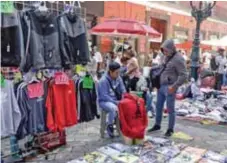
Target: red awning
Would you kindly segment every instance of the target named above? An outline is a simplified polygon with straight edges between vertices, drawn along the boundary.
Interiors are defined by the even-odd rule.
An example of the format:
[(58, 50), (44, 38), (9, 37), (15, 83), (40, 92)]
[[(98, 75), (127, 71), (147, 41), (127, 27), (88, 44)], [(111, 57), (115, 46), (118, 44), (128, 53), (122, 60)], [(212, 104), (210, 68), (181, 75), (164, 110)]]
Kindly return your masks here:
[(156, 37), (160, 37), (161, 35), (161, 34), (151, 27), (145, 24), (134, 20), (123, 19), (119, 19), (115, 18), (117, 19), (111, 19), (107, 20), (104, 22), (97, 25), (91, 29), (91, 34), (102, 35), (112, 35), (112, 36), (116, 35), (121, 36), (119, 35), (134, 36), (138, 36), (142, 35), (143, 36)]

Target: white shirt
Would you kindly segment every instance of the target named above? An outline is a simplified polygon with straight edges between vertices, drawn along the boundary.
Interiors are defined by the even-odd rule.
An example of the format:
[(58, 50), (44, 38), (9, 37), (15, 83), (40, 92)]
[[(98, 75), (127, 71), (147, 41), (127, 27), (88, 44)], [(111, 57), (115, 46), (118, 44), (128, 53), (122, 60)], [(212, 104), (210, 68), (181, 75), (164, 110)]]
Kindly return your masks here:
[(188, 59), (187, 55), (183, 55), (184, 60), (187, 61)]
[(103, 60), (102, 56), (100, 52), (95, 52), (95, 53), (94, 57), (97, 63), (102, 63), (103, 61)]
[(163, 55), (159, 53), (156, 57), (157, 58), (153, 59), (153, 63), (160, 65), (163, 63), (164, 57)]
[(204, 62), (205, 66), (204, 64), (205, 68), (209, 68), (210, 67), (210, 63), (212, 56), (212, 55), (213, 54), (206, 52), (202, 54), (203, 58), (205, 58), (205, 64)]
[(225, 56), (218, 55), (216, 58), (216, 63), (218, 66), (218, 73), (220, 74), (224, 74), (225, 72), (225, 65), (227, 64), (227, 60)]

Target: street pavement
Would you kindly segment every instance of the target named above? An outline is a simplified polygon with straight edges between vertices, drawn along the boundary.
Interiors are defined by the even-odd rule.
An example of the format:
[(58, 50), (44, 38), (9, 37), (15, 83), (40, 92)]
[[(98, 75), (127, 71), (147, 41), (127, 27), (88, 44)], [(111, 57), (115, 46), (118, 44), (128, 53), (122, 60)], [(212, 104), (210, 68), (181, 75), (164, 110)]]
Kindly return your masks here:
[[(59, 148), (55, 150), (44, 155), (40, 155), (31, 161), (28, 162), (37, 163), (64, 163), (70, 160), (75, 159), (95, 150), (100, 147), (113, 142), (122, 142), (121, 138), (108, 139), (110, 138), (101, 139), (99, 132), (100, 124), (100, 120), (95, 120), (88, 123), (79, 124), (73, 127), (67, 129), (67, 145)], [(189, 121), (177, 119), (175, 131), (181, 131), (193, 137), (194, 139), (190, 141), (186, 141), (178, 139), (173, 139), (177, 143), (185, 143), (193, 147), (196, 147), (208, 149), (215, 151), (220, 152), (227, 149), (227, 126), (213, 125), (205, 126), (207, 125), (202, 125), (196, 122)], [(168, 118), (164, 118), (162, 125), (162, 130), (151, 134), (147, 134), (147, 135), (164, 137), (163, 136), (165, 132), (168, 122)], [(150, 118), (149, 126), (152, 126), (154, 120)]]

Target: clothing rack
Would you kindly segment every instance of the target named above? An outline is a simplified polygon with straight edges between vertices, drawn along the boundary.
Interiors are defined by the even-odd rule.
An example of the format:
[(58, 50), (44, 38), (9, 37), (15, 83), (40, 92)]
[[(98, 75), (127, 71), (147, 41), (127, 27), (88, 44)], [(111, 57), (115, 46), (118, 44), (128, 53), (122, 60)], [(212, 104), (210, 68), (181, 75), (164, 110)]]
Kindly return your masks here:
[[(81, 7), (80, 2), (78, 1), (73, 1), (73, 3), (70, 3), (70, 1), (64, 2), (57, 1), (57, 2), (46, 1), (36, 2), (35, 3), (30, 1), (16, 1), (15, 0), (14, 5), (17, 10), (22, 10), (26, 7), (32, 9), (34, 9), (40, 6), (41, 4), (41, 2), (43, 2), (45, 7), (47, 7), (49, 11), (57, 12), (55, 13), (58, 15), (64, 12), (70, 8), (71, 11), (77, 15), (85, 19), (86, 19), (86, 8)], [(77, 6), (75, 6), (75, 2), (77, 2)]]

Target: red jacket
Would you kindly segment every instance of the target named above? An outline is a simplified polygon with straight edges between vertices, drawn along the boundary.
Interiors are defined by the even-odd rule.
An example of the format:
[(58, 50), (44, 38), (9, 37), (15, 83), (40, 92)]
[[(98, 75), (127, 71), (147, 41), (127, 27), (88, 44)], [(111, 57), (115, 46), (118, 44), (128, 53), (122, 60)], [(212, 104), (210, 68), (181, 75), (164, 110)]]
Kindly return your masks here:
[(123, 99), (119, 104), (119, 117), (121, 125), (121, 130), (124, 136), (126, 136), (133, 139), (140, 139), (144, 138), (145, 132), (146, 126), (147, 128), (148, 122), (147, 115), (145, 107), (145, 103), (143, 99), (138, 97), (134, 95), (129, 94), (125, 94)]
[(46, 101), (47, 117), (47, 126), (50, 131), (55, 131), (59, 130), (61, 131), (66, 127), (72, 126), (78, 122), (77, 117), (76, 99), (74, 82), (71, 80), (69, 80), (69, 84), (55, 84), (54, 81), (51, 81), (48, 88), (48, 93)]

